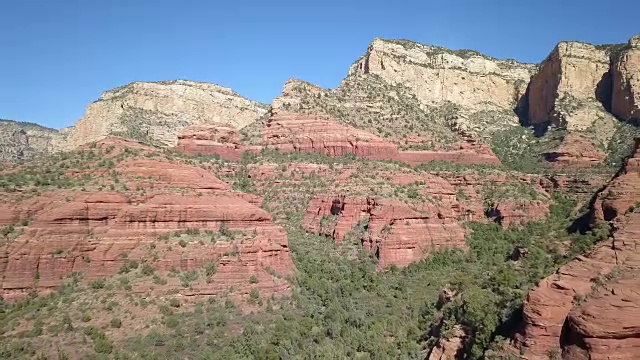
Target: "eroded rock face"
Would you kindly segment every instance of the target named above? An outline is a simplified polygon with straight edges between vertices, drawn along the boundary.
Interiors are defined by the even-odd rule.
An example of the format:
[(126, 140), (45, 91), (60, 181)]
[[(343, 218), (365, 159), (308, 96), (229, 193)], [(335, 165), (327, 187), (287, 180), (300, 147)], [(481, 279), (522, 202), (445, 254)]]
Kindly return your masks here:
[(636, 36), (629, 41), (628, 45), (616, 59), (613, 65), (612, 72), (613, 93), (612, 98), (612, 113), (623, 120), (640, 122), (640, 36)]
[(342, 242), (348, 234), (352, 233), (352, 240), (360, 241), (363, 247), (378, 256), (380, 269), (391, 265), (406, 266), (413, 262), (423, 259), (426, 254), (446, 248), (466, 248), (465, 238), (466, 230), (452, 218), (445, 218), (436, 213), (419, 212), (410, 208), (407, 204), (396, 200), (368, 198), (348, 198), (341, 196), (322, 196), (312, 199), (303, 222), (303, 227), (308, 231), (330, 236), (337, 242)]
[[(228, 185), (203, 169), (162, 159), (153, 148), (139, 146), (137, 151), (145, 151), (154, 158), (141, 155), (123, 159), (110, 171), (95, 170), (91, 176), (102, 177), (107, 184), (115, 173), (119, 184), (125, 184), (130, 191), (105, 191), (53, 190), (36, 197), (0, 204), (0, 226), (15, 225), (15, 236), (2, 238), (0, 245), (0, 293), (7, 300), (22, 299), (31, 291), (45, 292), (54, 289), (75, 271), (83, 274), (86, 281), (115, 276), (130, 261), (146, 264), (159, 271), (190, 271), (213, 265), (217, 270), (206, 283), (176, 289), (183, 295), (219, 295), (233, 287), (235, 296), (247, 296), (255, 286), (265, 296), (286, 294), (289, 290), (289, 283), (282, 278), (295, 270), (289, 251), (285, 230), (274, 224), (270, 215), (258, 207), (261, 201), (259, 197), (229, 192)], [(107, 139), (98, 143), (95, 148), (110, 148), (109, 156), (121, 155), (129, 142), (117, 139)], [(181, 233), (194, 233), (200, 236), (182, 237)]]
[(304, 115), (275, 111), (273, 115), (262, 129), (263, 139), (262, 146), (241, 144), (237, 131), (234, 127), (219, 125), (190, 127), (179, 136), (176, 150), (189, 154), (217, 155), (224, 159), (235, 161), (240, 160), (243, 153), (259, 153), (263, 148), (276, 149), (284, 153), (297, 152), (318, 153), (334, 157), (352, 155), (373, 160), (396, 160), (413, 165), (418, 165), (435, 161), (447, 161), (467, 165), (501, 165), (500, 161), (487, 146), (469, 139), (448, 150), (436, 151), (398, 151), (397, 145), (366, 131), (340, 124), (330, 117), (318, 115)]
[(609, 56), (606, 50), (597, 48), (592, 45), (575, 42), (560, 42), (543, 63), (539, 72), (532, 78), (529, 90), (529, 119), (532, 124), (551, 122), (558, 125), (565, 125), (571, 130), (584, 130), (590, 127), (599, 116), (607, 116), (606, 112), (597, 99), (599, 89), (610, 86), (608, 81), (610, 61)]
[(486, 109), (491, 106), (504, 109), (513, 109), (519, 94), (523, 94), (527, 83), (534, 69), (534, 65), (528, 65), (509, 60), (505, 61), (494, 59), (473, 51), (465, 50), (455, 51), (433, 46), (427, 46), (407, 41), (375, 39), (370, 45), (366, 54), (351, 67), (350, 73), (375, 74), (392, 84), (401, 84), (410, 88), (417, 98), (425, 105), (439, 105), (447, 101), (466, 107)]
[(452, 332), (451, 336), (447, 338), (441, 337), (438, 338), (436, 344), (429, 353), (427, 360), (451, 360), (460, 358), (464, 351), (464, 347), (468, 337), (461, 325), (455, 325)]
[(418, 165), (435, 161), (450, 162), (465, 165), (488, 165), (501, 166), (501, 162), (487, 145), (475, 142), (471, 138), (451, 146), (451, 150), (443, 151), (414, 151), (408, 150), (399, 152), (398, 160), (413, 165)]
[(47, 128), (34, 124), (4, 120), (0, 120), (0, 164), (5, 163), (13, 163), (27, 161), (37, 156), (55, 151), (63, 144), (65, 140), (63, 135), (56, 130)]
[(640, 214), (632, 214), (623, 230), (616, 232), (616, 252), (624, 256), (618, 259), (618, 265), (607, 275), (601, 280), (603, 284), (594, 286), (587, 298), (570, 312), (567, 318), (565, 328), (561, 342), (563, 347), (563, 359), (609, 359), (613, 357), (617, 359), (637, 359), (640, 353), (640, 295), (638, 279), (640, 272), (640, 257), (633, 247), (637, 247), (640, 234)]
[(331, 156), (354, 155), (375, 160), (393, 159), (399, 154), (396, 146), (368, 132), (339, 124), (327, 117), (319, 116), (306, 116), (294, 114), (280, 114), (272, 117), (263, 130), (265, 144), (266, 148), (274, 148), (284, 152), (314, 152)]
[[(559, 353), (563, 349), (563, 357), (567, 359), (604, 359), (611, 355), (611, 349), (621, 349), (613, 352), (621, 359), (631, 359), (637, 357), (637, 339), (639, 335), (637, 319), (626, 313), (637, 307), (637, 298), (621, 295), (625, 291), (613, 289), (611, 295), (599, 288), (611, 274), (620, 273), (622, 279), (633, 278), (633, 286), (637, 286), (636, 275), (640, 265), (640, 254), (637, 250), (640, 231), (640, 217), (632, 208), (640, 197), (640, 152), (638, 148), (633, 158), (629, 159), (625, 167), (599, 195), (594, 206), (594, 216), (596, 220), (607, 221), (613, 229), (612, 236), (589, 253), (576, 259), (560, 268), (556, 273), (542, 280), (538, 286), (529, 293), (525, 301), (523, 312), (524, 323), (522, 332), (516, 338), (522, 353), (531, 358), (546, 356), (551, 352)], [(618, 308), (620, 296), (624, 298), (625, 307)], [(599, 311), (597, 317), (592, 317), (595, 311)], [(631, 284), (623, 282), (628, 289)]]
[(116, 169), (119, 172), (124, 173), (148, 186), (153, 188), (157, 186), (169, 186), (177, 188), (186, 188), (200, 190), (229, 190), (229, 185), (221, 181), (209, 172), (203, 169), (185, 165), (150, 159), (132, 159), (119, 164)]
[(177, 137), (187, 126), (194, 125), (220, 123), (232, 125), (240, 128), (253, 122), (266, 113), (266, 107), (256, 102), (249, 101), (228, 89), (212, 84), (178, 80), (177, 81), (153, 83), (134, 83), (105, 92), (97, 101), (89, 105), (83, 118), (73, 127), (67, 130), (69, 139), (67, 148), (74, 148), (80, 145), (98, 140), (110, 134), (117, 135), (143, 142), (165, 147), (176, 145)]
[(589, 167), (603, 163), (606, 158), (606, 154), (596, 148), (591, 141), (582, 136), (575, 134), (568, 134), (562, 141), (559, 147), (549, 152), (543, 154), (545, 160), (549, 162), (551, 166), (560, 168), (577, 167)]

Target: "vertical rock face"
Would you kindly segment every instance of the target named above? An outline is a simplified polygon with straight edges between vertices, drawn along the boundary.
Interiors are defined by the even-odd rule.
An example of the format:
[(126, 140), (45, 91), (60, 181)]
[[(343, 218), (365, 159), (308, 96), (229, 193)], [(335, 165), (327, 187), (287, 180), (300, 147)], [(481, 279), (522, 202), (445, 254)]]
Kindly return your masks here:
[(84, 116), (74, 127), (67, 130), (69, 137), (68, 148), (74, 148), (83, 144), (101, 139), (110, 134), (121, 136), (163, 147), (175, 145), (179, 133), (189, 125), (221, 123), (242, 127), (256, 120), (266, 112), (266, 106), (243, 98), (229, 89), (212, 84), (178, 80), (177, 81), (153, 83), (135, 83), (105, 92), (97, 101), (89, 105)]
[[(618, 359), (635, 359), (640, 351), (640, 321), (633, 315), (640, 304), (635, 292), (621, 289), (635, 289), (638, 285), (638, 272), (640, 268), (640, 254), (637, 249), (640, 236), (640, 217), (635, 208), (640, 197), (640, 147), (636, 147), (635, 157), (630, 158), (626, 165), (598, 196), (593, 209), (595, 219), (609, 222), (613, 230), (612, 237), (600, 244), (591, 252), (574, 260), (560, 268), (557, 272), (541, 281), (539, 285), (528, 294), (523, 309), (524, 326), (521, 333), (516, 338), (525, 356), (532, 358), (547, 356), (551, 352), (563, 351), (564, 359), (607, 359), (613, 349)], [(620, 275), (620, 285), (605, 286), (603, 291), (602, 285), (614, 280)]]
[(418, 136), (430, 139), (441, 148), (446, 148), (448, 144), (459, 142), (462, 134), (473, 136), (488, 137), (491, 133), (512, 126), (518, 126), (518, 119), (513, 109), (525, 93), (529, 79), (536, 66), (494, 59), (473, 51), (455, 51), (406, 41), (375, 39), (370, 45), (366, 54), (352, 65), (347, 76), (336, 90), (324, 90), (306, 82), (294, 80), (288, 81), (281, 96), (274, 100), (272, 109), (303, 114), (324, 114), (332, 116), (342, 123), (366, 130), (386, 139), (399, 139)]
[(56, 130), (43, 127), (35, 124), (5, 120), (0, 120), (0, 163), (7, 162), (20, 162), (29, 160), (36, 156), (51, 152), (59, 148), (64, 141), (64, 136)]
[(640, 36), (636, 36), (631, 39), (628, 45), (616, 59), (613, 65), (612, 74), (613, 91), (612, 100), (612, 110), (613, 114), (622, 119), (628, 121), (640, 121)]
[(602, 105), (598, 102), (597, 95), (600, 88), (610, 86), (609, 71), (610, 64), (609, 55), (606, 50), (597, 48), (592, 45), (574, 42), (560, 42), (541, 66), (540, 71), (532, 78), (529, 90), (529, 119), (532, 124), (551, 122), (555, 124), (566, 125), (569, 129), (578, 130), (584, 130), (591, 126), (599, 115), (604, 116), (606, 113)]
[(455, 51), (433, 46), (427, 46), (407, 41), (375, 39), (368, 48), (368, 52), (350, 68), (350, 75), (361, 74), (375, 74), (392, 84), (401, 84), (410, 88), (413, 94), (425, 105), (440, 105), (447, 101), (466, 107), (486, 109), (492, 107), (511, 110), (515, 105), (518, 97), (524, 93), (524, 89), (535, 66), (518, 63), (510, 60), (506, 61), (494, 59), (473, 51), (465, 50)]
[[(266, 279), (264, 290), (269, 294), (287, 292), (288, 284), (267, 274), (265, 269), (269, 267), (282, 274), (290, 274), (294, 268), (289, 254), (286, 235), (283, 229), (274, 225), (266, 212), (236, 197), (221, 194), (196, 196), (158, 195), (142, 200), (115, 193), (67, 193), (62, 197), (54, 193), (37, 200), (45, 206), (38, 212), (31, 211), (31, 223), (21, 236), (11, 243), (4, 245), (0, 271), (2, 278), (2, 292), (4, 296), (16, 296), (33, 287), (40, 290), (54, 288), (74, 271), (84, 273), (89, 280), (116, 275), (127, 259), (144, 262), (159, 270), (166, 271), (172, 268), (189, 271), (213, 262), (220, 264), (210, 286), (199, 290), (203, 294), (217, 294), (226, 290), (228, 286), (239, 286), (248, 292), (246, 285), (251, 274)], [(243, 238), (214, 244), (203, 242), (190, 244), (172, 252), (170, 244), (167, 255), (155, 259), (147, 249), (163, 234), (194, 229), (217, 231), (222, 226), (243, 234)], [(160, 243), (152, 246), (162, 253), (166, 245)]]

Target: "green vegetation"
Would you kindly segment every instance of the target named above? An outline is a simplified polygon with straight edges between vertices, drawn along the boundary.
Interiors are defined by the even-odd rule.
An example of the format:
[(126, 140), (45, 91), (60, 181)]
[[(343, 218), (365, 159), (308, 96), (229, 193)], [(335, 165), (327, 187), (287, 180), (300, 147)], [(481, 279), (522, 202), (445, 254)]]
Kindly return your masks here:
[[(496, 329), (508, 322), (512, 314), (518, 310), (529, 288), (570, 258), (560, 254), (559, 245), (567, 241), (574, 244), (571, 255), (589, 246), (598, 238), (597, 234), (577, 235), (564, 232), (571, 220), (568, 215), (575, 204), (558, 196), (549, 219), (505, 231), (495, 224), (469, 224), (473, 232), (468, 236), (469, 252), (454, 250), (438, 252), (404, 269), (392, 268), (385, 272), (376, 271), (376, 258), (361, 250), (356, 236), (346, 238), (342, 245), (336, 246), (330, 238), (309, 234), (300, 229), (301, 213), (290, 213), (285, 224), (297, 269), (292, 296), (288, 298), (264, 298), (256, 288), (251, 289), (245, 301), (253, 306), (264, 306), (260, 312), (244, 313), (227, 298), (205, 300), (195, 304), (183, 304), (175, 297), (154, 303), (132, 294), (129, 300), (113, 302), (125, 306), (143, 307), (150, 312), (145, 331), (127, 331), (127, 322), (119, 308), (117, 316), (108, 315), (104, 327), (98, 327), (88, 312), (102, 316), (81, 299), (85, 291), (93, 292), (90, 298), (101, 299), (104, 293), (107, 314), (115, 308), (107, 300), (111, 282), (103, 279), (90, 282), (88, 288), (62, 287), (58, 293), (46, 298), (37, 298), (7, 308), (0, 318), (1, 333), (11, 333), (25, 314), (33, 314), (41, 322), (32, 322), (27, 337), (11, 336), (0, 341), (0, 354), (16, 358), (31, 357), (48, 350), (37, 344), (57, 338), (49, 330), (50, 319), (55, 319), (61, 308), (71, 313), (70, 319), (57, 318), (71, 333), (85, 336), (90, 340), (84, 354), (106, 354), (121, 358), (153, 357), (226, 359), (234, 358), (417, 358), (431, 343), (427, 334), (437, 318), (441, 317), (446, 325), (462, 324), (469, 332), (470, 359), (481, 358), (486, 350), (495, 348), (502, 339)], [(208, 264), (201, 270), (174, 274), (186, 288), (199, 279), (200, 271), (209, 276), (215, 273), (216, 264)], [(508, 260), (515, 247), (527, 247), (527, 256), (517, 262)], [(446, 288), (456, 293), (451, 302), (444, 304), (438, 302), (440, 292)], [(154, 284), (167, 283), (159, 275), (153, 274)], [(259, 284), (258, 277), (250, 277), (249, 284)], [(125, 331), (115, 338), (110, 331)], [(354, 231), (367, 226), (363, 221)], [(198, 236), (210, 234), (198, 231)], [(229, 331), (230, 327), (241, 331)]]
[(618, 168), (622, 165), (624, 160), (634, 151), (635, 143), (635, 139), (640, 137), (640, 126), (634, 126), (634, 125), (618, 121), (616, 130), (609, 142), (607, 146), (607, 157), (606, 161), (607, 165), (613, 168)]
[(558, 146), (566, 134), (566, 130), (559, 128), (552, 128), (542, 137), (535, 137), (533, 129), (517, 126), (512, 127), (512, 128), (496, 133), (492, 140), (491, 147), (493, 151), (505, 166), (511, 169), (527, 173), (542, 173), (546, 171), (543, 165), (541, 154)]

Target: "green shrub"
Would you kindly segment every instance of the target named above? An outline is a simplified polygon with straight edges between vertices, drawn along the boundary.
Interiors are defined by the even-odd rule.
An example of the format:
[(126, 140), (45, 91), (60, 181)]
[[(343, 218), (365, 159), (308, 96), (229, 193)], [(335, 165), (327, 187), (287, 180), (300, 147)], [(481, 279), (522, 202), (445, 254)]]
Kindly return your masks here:
[(112, 318), (110, 322), (110, 326), (113, 328), (121, 328), (122, 324), (122, 321), (118, 318)]
[(102, 278), (90, 282), (89, 284), (90, 288), (95, 289), (93, 290), (103, 289), (106, 285), (106, 279)]
[(154, 274), (155, 270), (153, 267), (146, 263), (145, 263), (142, 265), (141, 274), (145, 276), (150, 276)]

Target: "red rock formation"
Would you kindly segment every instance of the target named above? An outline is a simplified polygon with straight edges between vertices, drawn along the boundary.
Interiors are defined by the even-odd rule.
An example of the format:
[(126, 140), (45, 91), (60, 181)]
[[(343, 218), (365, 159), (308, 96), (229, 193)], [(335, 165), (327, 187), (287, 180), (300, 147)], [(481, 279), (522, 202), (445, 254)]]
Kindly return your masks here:
[[(128, 186), (131, 191), (111, 192), (56, 190), (23, 200), (16, 196), (4, 198), (17, 200), (0, 203), (0, 226), (15, 224), (17, 237), (0, 241), (0, 294), (10, 300), (23, 297), (32, 289), (43, 292), (56, 287), (73, 272), (80, 272), (89, 280), (116, 275), (126, 261), (144, 262), (161, 271), (172, 269), (189, 271), (213, 262), (217, 263), (217, 272), (206, 285), (198, 285), (191, 289), (179, 288), (184, 295), (219, 294), (234, 286), (236, 296), (246, 295), (256, 286), (264, 296), (287, 293), (290, 285), (278, 275), (288, 275), (294, 271), (285, 231), (273, 223), (270, 215), (258, 207), (262, 199), (256, 195), (229, 193), (229, 186), (204, 169), (163, 160), (159, 153), (154, 159), (133, 156), (127, 142), (116, 139), (105, 139), (96, 145), (100, 148), (108, 151), (108, 156), (126, 151), (130, 154), (112, 170), (97, 170), (92, 173), (95, 182), (103, 184), (117, 181)], [(203, 235), (202, 240), (180, 245), (175, 237), (166, 241), (158, 241), (159, 236), (191, 229), (217, 231), (223, 225), (230, 230), (244, 233), (233, 239), (229, 238), (213, 243), (211, 234)], [(248, 279), (254, 275), (259, 282), (251, 285)], [(142, 153), (155, 152), (150, 148), (141, 147)], [(28, 226), (18, 226), (23, 220), (28, 220)]]
[(171, 186), (171, 187), (195, 189), (208, 190), (229, 190), (229, 185), (219, 180), (212, 174), (203, 169), (191, 166), (150, 159), (129, 159), (117, 165), (116, 171), (131, 177), (140, 182), (141, 178), (149, 180), (148, 184), (153, 184), (154, 187)]
[[(273, 114), (262, 131), (264, 138), (264, 147), (284, 152), (313, 152), (331, 156), (353, 155), (374, 160), (395, 160), (415, 165), (436, 161), (448, 161), (468, 165), (478, 164), (491, 165), (500, 165), (501, 163), (488, 146), (469, 140), (456, 145), (454, 150), (428, 151), (399, 151), (396, 145), (369, 132), (338, 123), (328, 116), (285, 113), (278, 112)], [(239, 161), (245, 152), (258, 153), (263, 147), (257, 146), (246, 146), (241, 143), (237, 130), (229, 125), (215, 124), (204, 126), (191, 126), (178, 136), (178, 144), (174, 149), (187, 154), (217, 155), (226, 160)], [(411, 139), (412, 144), (419, 139)]]
[(452, 334), (449, 338), (438, 337), (435, 345), (430, 351), (427, 360), (447, 360), (460, 358), (462, 353), (464, 353), (464, 347), (467, 340), (467, 335), (461, 325), (455, 325), (453, 329)]
[[(400, 186), (404, 186), (412, 184), (420, 184), (420, 193), (428, 199), (436, 199), (436, 202), (426, 203), (421, 206), (422, 211), (436, 212), (440, 218), (451, 218), (460, 221), (486, 221), (485, 206), (484, 201), (475, 189), (486, 184), (493, 184), (498, 187), (504, 186), (514, 180), (528, 184), (538, 193), (543, 200), (523, 201), (507, 200), (494, 204), (493, 214), (489, 216), (495, 221), (499, 221), (504, 228), (514, 225), (520, 225), (530, 221), (540, 220), (547, 217), (549, 213), (550, 198), (541, 184), (547, 184), (538, 178), (523, 175), (516, 179), (509, 179), (502, 174), (494, 174), (483, 177), (472, 175), (459, 176), (454, 174), (441, 173), (437, 176), (432, 174), (403, 174), (393, 175), (393, 184)], [(459, 200), (459, 195), (465, 198)]]
[(488, 145), (481, 144), (469, 139), (469, 140), (455, 144), (452, 148), (447, 150), (419, 151), (403, 151), (399, 153), (397, 160), (413, 165), (418, 165), (435, 161), (451, 162), (463, 165), (486, 165), (501, 166), (501, 161), (495, 155)]
[(315, 197), (310, 203), (302, 226), (308, 231), (330, 236), (337, 242), (342, 242), (351, 230), (365, 249), (376, 254), (379, 260), (379, 268), (385, 268), (391, 265), (406, 266), (413, 262), (423, 259), (427, 253), (446, 248), (466, 248), (464, 228), (453, 219), (440, 217), (434, 213), (420, 212), (410, 209), (408, 205), (396, 200), (367, 198), (346, 198), (342, 196)]
[(640, 213), (632, 213), (620, 224), (611, 244), (614, 248), (614, 268), (606, 275), (600, 275), (591, 287), (590, 292), (583, 302), (573, 308), (566, 319), (561, 341), (564, 359), (637, 359), (640, 355), (640, 253), (637, 249), (640, 244)]
[(599, 150), (587, 139), (579, 135), (569, 134), (562, 141), (559, 147), (552, 151), (543, 154), (543, 156), (552, 166), (564, 168), (569, 167), (588, 167), (602, 163), (606, 159), (606, 154)]
[(279, 114), (271, 117), (263, 131), (266, 147), (278, 149), (283, 152), (314, 152), (332, 156), (341, 156), (353, 154), (357, 156), (375, 160), (386, 160), (395, 158), (398, 153), (397, 147), (393, 144), (382, 139), (368, 132), (339, 124), (327, 116), (315, 116), (292, 114)]
[[(640, 254), (637, 249), (640, 236), (640, 214), (633, 212), (633, 207), (640, 198), (640, 146), (634, 156), (599, 195), (593, 208), (595, 220), (608, 221), (613, 229), (613, 236), (585, 256), (580, 256), (562, 267), (554, 274), (546, 278), (528, 294), (523, 311), (524, 324), (521, 333), (516, 336), (516, 342), (528, 358), (544, 357), (551, 351), (558, 352), (562, 347), (564, 359), (605, 359), (615, 354), (617, 359), (634, 359), (639, 352), (640, 320), (630, 315), (639, 305), (637, 297), (624, 296), (621, 286), (631, 289), (638, 286), (636, 275), (640, 269)], [(598, 282), (613, 272), (621, 272), (623, 280), (616, 290), (614, 285), (611, 295), (606, 295), (606, 291), (598, 290)], [(621, 308), (620, 303), (626, 304)], [(586, 297), (586, 302), (581, 304)]]
[(494, 212), (501, 225), (505, 228), (507, 228), (513, 225), (520, 225), (535, 220), (543, 219), (549, 216), (549, 201), (534, 200), (536, 201), (508, 201), (500, 203), (496, 206)]
[[(270, 215), (236, 196), (217, 194), (195, 196), (170, 194), (153, 196), (147, 199), (138, 198), (117, 193), (79, 193), (69, 199), (70, 192), (62, 199), (54, 193), (39, 199), (34, 203), (47, 204), (33, 215), (29, 225), (21, 236), (4, 247), (2, 263), (2, 290), (5, 295), (20, 294), (31, 288), (44, 289), (57, 287), (65, 277), (76, 271), (84, 273), (89, 280), (116, 275), (126, 259), (146, 262), (159, 270), (175, 269), (188, 271), (212, 262), (219, 262), (218, 269), (209, 287), (198, 290), (205, 294), (217, 294), (233, 286), (248, 293), (248, 279), (253, 275), (265, 280), (258, 283), (265, 295), (280, 294), (288, 290), (288, 283), (266, 273), (269, 267), (283, 275), (290, 274), (294, 268), (289, 252), (285, 231), (272, 223)], [(171, 251), (161, 258), (153, 260), (147, 247), (161, 235), (190, 228), (216, 231), (223, 223), (230, 230), (244, 231), (246, 237), (236, 241), (212, 243), (194, 243), (183, 248), (174, 243)]]
[(246, 152), (259, 152), (260, 148), (244, 146), (241, 142), (237, 128), (227, 124), (209, 124), (207, 125), (196, 125), (186, 128), (182, 133), (178, 135), (178, 143), (175, 150), (191, 155), (217, 155), (226, 160), (234, 161), (238, 161), (242, 158), (242, 154)]

